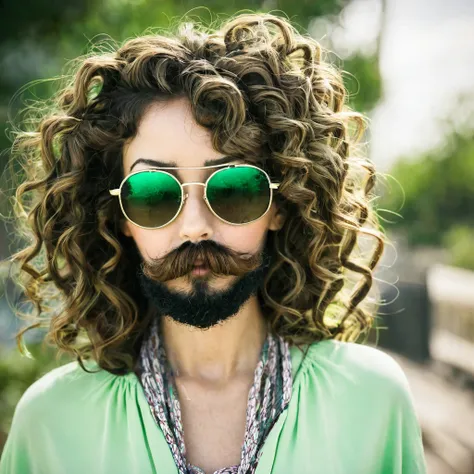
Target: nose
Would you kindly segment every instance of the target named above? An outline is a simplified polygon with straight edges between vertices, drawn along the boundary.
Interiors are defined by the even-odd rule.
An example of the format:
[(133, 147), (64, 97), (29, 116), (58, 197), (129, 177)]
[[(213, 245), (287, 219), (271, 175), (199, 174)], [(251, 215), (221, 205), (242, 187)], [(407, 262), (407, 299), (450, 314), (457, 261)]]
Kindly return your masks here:
[(214, 217), (204, 200), (204, 187), (200, 186), (186, 186), (184, 189), (184, 203), (178, 220), (180, 227), (180, 238), (184, 241), (199, 241), (203, 239), (207, 239), (212, 238), (213, 234), (212, 223)]

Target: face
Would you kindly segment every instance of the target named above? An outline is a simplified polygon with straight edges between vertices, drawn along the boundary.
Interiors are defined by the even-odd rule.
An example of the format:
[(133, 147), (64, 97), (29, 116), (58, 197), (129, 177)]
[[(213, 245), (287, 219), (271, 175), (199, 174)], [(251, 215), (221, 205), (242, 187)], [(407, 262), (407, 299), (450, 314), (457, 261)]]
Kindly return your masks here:
[[(204, 186), (192, 185), (183, 187), (188, 196), (177, 218), (169, 224), (158, 229), (143, 229), (124, 218), (121, 227), (123, 233), (134, 242), (142, 258), (144, 270), (139, 276), (143, 291), (156, 313), (170, 317), (181, 323), (203, 328), (210, 327), (236, 314), (243, 305), (262, 283), (269, 262), (265, 247), (267, 233), (281, 228), (284, 220), (273, 201), (268, 212), (258, 220), (242, 225), (232, 225), (221, 220), (211, 212), (203, 198)], [(212, 148), (210, 132), (196, 123), (192, 115), (187, 99), (180, 98), (150, 107), (140, 123), (137, 135), (124, 146), (123, 157), (124, 177), (131, 172), (164, 166), (191, 167), (206, 166), (206, 162), (223, 159), (224, 155)], [(180, 182), (203, 182), (218, 168), (210, 169), (186, 169), (174, 170)], [(200, 275), (192, 271), (196, 259), (205, 261), (210, 271)], [(158, 161), (161, 165), (141, 163), (134, 164), (141, 158)], [(228, 161), (235, 164), (245, 163), (241, 160)]]

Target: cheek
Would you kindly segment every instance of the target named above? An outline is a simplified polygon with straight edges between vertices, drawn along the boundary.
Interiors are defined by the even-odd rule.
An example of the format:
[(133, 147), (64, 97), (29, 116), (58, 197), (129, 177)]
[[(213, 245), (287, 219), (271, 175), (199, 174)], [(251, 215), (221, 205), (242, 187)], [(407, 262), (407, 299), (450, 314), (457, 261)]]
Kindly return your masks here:
[(254, 252), (260, 249), (263, 245), (266, 238), (268, 224), (265, 218), (247, 225), (241, 226), (226, 226), (221, 232), (223, 243), (229, 247), (245, 252)]
[(124, 229), (124, 234), (133, 239), (139, 251), (143, 258), (152, 257), (160, 257), (166, 253), (169, 250), (168, 239), (166, 231), (152, 230), (141, 229), (141, 228), (128, 224)]

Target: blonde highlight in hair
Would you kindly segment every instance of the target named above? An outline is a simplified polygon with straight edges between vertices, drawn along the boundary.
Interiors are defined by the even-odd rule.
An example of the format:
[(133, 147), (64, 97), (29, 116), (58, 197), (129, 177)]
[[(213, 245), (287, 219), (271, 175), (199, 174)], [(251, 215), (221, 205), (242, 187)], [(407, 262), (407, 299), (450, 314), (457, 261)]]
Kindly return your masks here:
[[(189, 100), (195, 120), (210, 131), (214, 148), (224, 154), (236, 156), (265, 169), (280, 186), (274, 200), (287, 217), (282, 229), (267, 234), (273, 261), (258, 297), (273, 331), (298, 347), (328, 338), (354, 341), (369, 331), (375, 317), (368, 307), (373, 271), (383, 252), (384, 239), (371, 204), (376, 171), (370, 161), (353, 153), (365, 130), (365, 117), (346, 106), (346, 93), (340, 72), (323, 59), (323, 49), (316, 40), (298, 33), (287, 19), (268, 14), (239, 14), (211, 32), (192, 23), (181, 23), (173, 34), (149, 34), (128, 40), (112, 51), (80, 58), (73, 74), (37, 120), (33, 131), (18, 132), (11, 155), (22, 163), (27, 178), (16, 189), (14, 210), (20, 232), (34, 242), (14, 255), (26, 295), (38, 311), (33, 324), (17, 333), (19, 346), (25, 331), (38, 326), (48, 327), (47, 339), (66, 353), (74, 354), (85, 371), (83, 360), (93, 357), (101, 368), (120, 375), (132, 369), (144, 333), (149, 323), (136, 279), (140, 258), (120, 231), (121, 212), (117, 200), (107, 192), (123, 179), (122, 152), (124, 143), (135, 136), (141, 119), (152, 104), (183, 97)], [(359, 260), (358, 238), (365, 235), (376, 241), (367, 264)]]

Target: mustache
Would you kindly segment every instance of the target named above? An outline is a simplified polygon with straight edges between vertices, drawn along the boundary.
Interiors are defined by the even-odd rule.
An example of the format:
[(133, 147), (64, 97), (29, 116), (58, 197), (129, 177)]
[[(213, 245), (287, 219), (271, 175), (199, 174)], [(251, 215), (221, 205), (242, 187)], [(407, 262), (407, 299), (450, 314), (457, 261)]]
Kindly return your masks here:
[(162, 258), (154, 258), (149, 262), (142, 262), (141, 269), (144, 275), (154, 280), (161, 281), (165, 281), (174, 279), (189, 275), (194, 268), (194, 262), (197, 260), (202, 260), (202, 264), (208, 267), (211, 276), (224, 275), (228, 275), (241, 276), (249, 272), (257, 269), (262, 263), (262, 257), (261, 253), (253, 254), (238, 252), (221, 245), (213, 241), (203, 241), (196, 244), (188, 241)]

